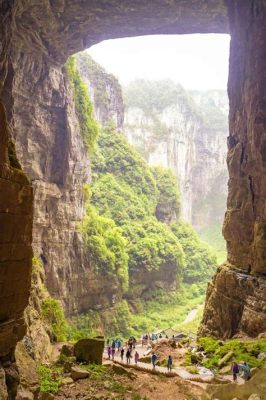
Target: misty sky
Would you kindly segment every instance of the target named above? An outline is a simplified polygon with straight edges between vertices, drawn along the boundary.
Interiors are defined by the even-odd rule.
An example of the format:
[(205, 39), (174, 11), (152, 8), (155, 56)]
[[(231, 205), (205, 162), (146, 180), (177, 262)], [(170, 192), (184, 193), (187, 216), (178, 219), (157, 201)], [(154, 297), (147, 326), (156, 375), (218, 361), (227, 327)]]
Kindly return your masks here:
[(127, 38), (104, 41), (88, 49), (89, 54), (109, 72), (115, 75), (123, 85), (137, 78), (154, 79), (163, 79), (168, 78), (180, 83), (184, 88), (189, 89), (207, 90), (208, 89), (226, 89), (227, 84), (228, 70), (229, 44), (230, 39), (229, 35), (207, 34), (196, 34), (192, 35), (161, 35)]

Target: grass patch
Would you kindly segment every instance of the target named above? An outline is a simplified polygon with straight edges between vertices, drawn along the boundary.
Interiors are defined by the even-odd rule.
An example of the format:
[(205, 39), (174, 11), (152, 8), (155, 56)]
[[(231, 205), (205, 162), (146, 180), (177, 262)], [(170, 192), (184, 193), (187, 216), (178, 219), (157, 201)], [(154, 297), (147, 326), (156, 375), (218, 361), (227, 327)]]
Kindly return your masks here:
[(229, 351), (233, 351), (233, 355), (229, 362), (230, 364), (234, 359), (237, 363), (246, 362), (252, 367), (260, 367), (265, 364), (265, 360), (260, 360), (256, 357), (262, 352), (266, 352), (266, 339), (245, 341), (241, 341), (236, 339), (225, 341), (227, 342), (219, 341), (208, 337), (204, 337), (199, 339), (199, 344), (204, 350), (207, 354), (207, 358), (203, 361), (203, 365), (208, 368), (217, 368), (219, 362)]
[(63, 372), (61, 368), (52, 367), (48, 367), (44, 365), (39, 365), (38, 369), (37, 370), (39, 378), (40, 388), (40, 392), (43, 393), (50, 393), (54, 394), (58, 392), (62, 379)]

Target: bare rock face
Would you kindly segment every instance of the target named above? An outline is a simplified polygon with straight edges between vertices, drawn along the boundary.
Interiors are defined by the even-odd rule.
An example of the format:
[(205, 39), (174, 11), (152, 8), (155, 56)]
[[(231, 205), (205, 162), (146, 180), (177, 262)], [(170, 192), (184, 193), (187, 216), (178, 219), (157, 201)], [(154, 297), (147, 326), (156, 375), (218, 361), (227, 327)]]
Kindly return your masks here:
[(266, 331), (266, 209), (265, 205), (266, 191), (266, 134), (265, 79), (266, 60), (264, 55), (266, 31), (265, 25), (266, 11), (265, 2), (255, 1), (251, 6), (245, 2), (235, 3), (228, 2), (229, 6), (230, 25), (232, 36), (229, 78), (230, 126), (230, 135), (228, 139), (229, 194), (223, 232), (227, 241), (228, 257), (228, 264), (219, 269), (213, 281), (209, 286), (202, 326), (200, 330), (200, 335), (211, 334), (216, 336), (229, 337), (241, 330), (251, 336), (255, 336)]
[[(125, 132), (129, 141), (137, 148), (150, 165), (161, 165), (167, 168), (171, 168), (177, 178), (180, 189), (182, 208), (182, 217), (199, 230), (212, 224), (222, 224), (226, 205), (227, 176), (226, 157), (226, 140), (228, 133), (227, 119), (228, 111), (228, 101), (226, 93), (222, 91), (199, 92), (195, 91), (185, 91), (181, 86), (169, 81), (145, 81), (141, 80), (134, 82), (125, 89), (125, 93), (127, 106), (125, 112)], [(147, 94), (143, 100), (143, 90)]]
[(213, 280), (209, 285), (207, 292), (207, 299), (202, 325), (200, 332), (203, 335), (209, 335), (226, 338), (231, 337), (237, 332), (242, 332), (250, 336), (256, 336), (261, 332), (266, 331), (265, 304), (266, 283), (264, 278), (248, 275), (238, 270), (236, 270), (229, 264), (219, 267), (219, 268)]

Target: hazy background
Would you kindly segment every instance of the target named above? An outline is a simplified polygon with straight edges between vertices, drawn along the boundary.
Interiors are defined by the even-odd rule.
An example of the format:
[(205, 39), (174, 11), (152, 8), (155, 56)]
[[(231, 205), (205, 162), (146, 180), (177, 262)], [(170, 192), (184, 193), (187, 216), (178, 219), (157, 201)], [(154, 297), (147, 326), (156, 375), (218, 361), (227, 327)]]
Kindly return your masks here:
[(170, 79), (181, 84), (186, 89), (208, 90), (211, 89), (226, 89), (227, 85), (228, 71), (229, 46), (230, 36), (222, 34), (195, 34), (191, 35), (157, 35), (118, 39), (104, 41), (88, 49), (89, 54), (109, 72), (115, 75), (123, 85), (137, 78), (150, 79)]

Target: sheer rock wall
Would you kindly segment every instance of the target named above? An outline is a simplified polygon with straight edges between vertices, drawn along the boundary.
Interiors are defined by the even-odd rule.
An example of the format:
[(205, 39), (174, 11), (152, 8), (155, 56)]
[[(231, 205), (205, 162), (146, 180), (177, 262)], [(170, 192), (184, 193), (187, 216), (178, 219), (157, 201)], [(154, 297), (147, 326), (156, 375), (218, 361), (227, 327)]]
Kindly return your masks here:
[[(197, 230), (215, 223), (222, 224), (224, 216), (226, 200), (225, 195), (227, 187), (226, 148), (226, 140), (228, 133), (228, 129), (226, 125), (227, 117), (227, 102), (226, 93), (217, 91), (209, 92), (187, 92), (181, 87), (172, 104), (160, 110), (153, 111), (150, 107), (150, 115), (144, 108), (131, 106), (132, 98), (137, 93), (131, 93), (128, 99), (129, 106), (125, 110), (125, 132), (129, 141), (138, 149), (150, 165), (161, 165), (167, 168), (171, 168), (177, 178), (181, 193), (182, 209), (182, 217), (193, 225)], [(209, 115), (217, 115), (221, 119), (216, 124), (209, 121)], [(158, 121), (161, 127), (158, 133)]]
[(230, 29), (232, 34), (228, 90), (230, 110), (229, 116), (230, 132), (228, 143), (229, 193), (223, 231), (227, 243), (228, 257), (228, 263), (219, 269), (208, 289), (203, 322), (200, 333), (205, 335), (210, 334), (222, 337), (230, 337), (240, 330), (249, 335), (253, 336), (266, 331), (266, 127), (265, 78), (266, 66), (265, 49), (266, 27), (265, 23), (266, 15), (266, 1), (241, 2), (231, 0), (228, 4), (230, 20)]

